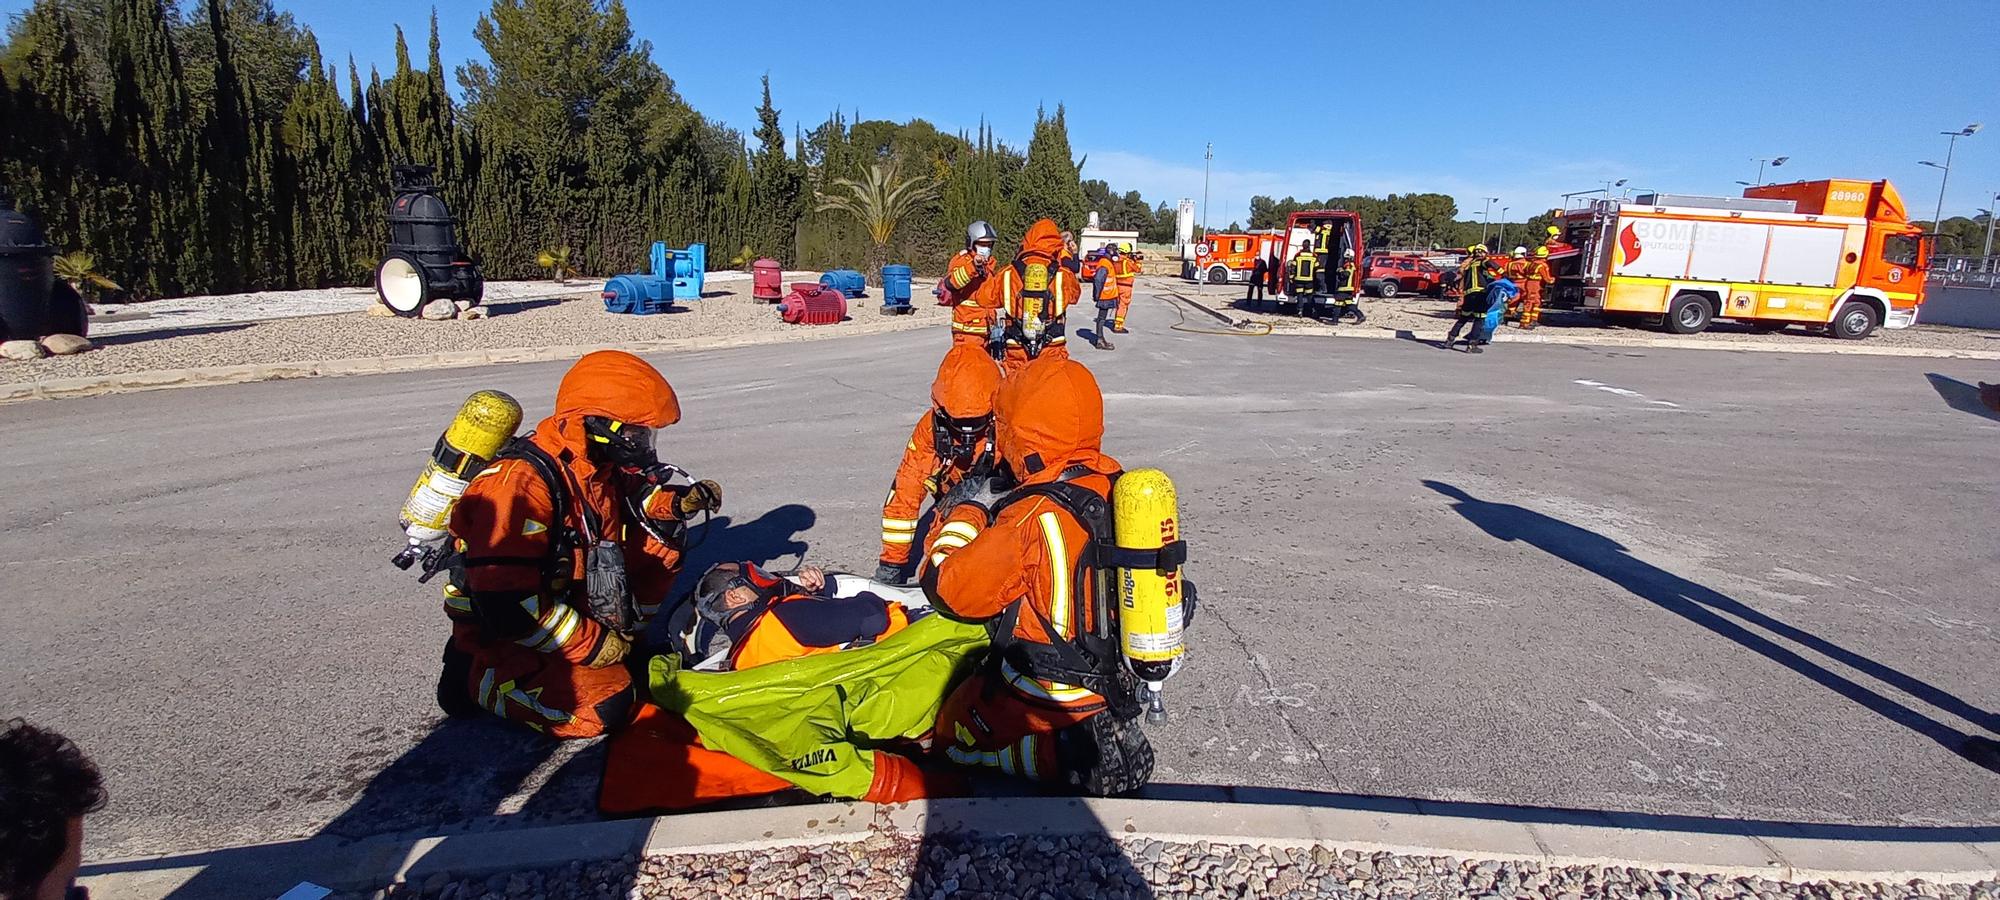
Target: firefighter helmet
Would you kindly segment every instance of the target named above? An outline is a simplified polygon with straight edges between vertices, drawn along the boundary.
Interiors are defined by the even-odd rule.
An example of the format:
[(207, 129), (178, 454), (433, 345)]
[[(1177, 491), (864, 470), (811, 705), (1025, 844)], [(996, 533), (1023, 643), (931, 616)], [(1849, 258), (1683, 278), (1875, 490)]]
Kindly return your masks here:
[(966, 235), (966, 246), (969, 251), (982, 241), (990, 243), (997, 242), (997, 235), (989, 223), (983, 220), (972, 222), (968, 227)]

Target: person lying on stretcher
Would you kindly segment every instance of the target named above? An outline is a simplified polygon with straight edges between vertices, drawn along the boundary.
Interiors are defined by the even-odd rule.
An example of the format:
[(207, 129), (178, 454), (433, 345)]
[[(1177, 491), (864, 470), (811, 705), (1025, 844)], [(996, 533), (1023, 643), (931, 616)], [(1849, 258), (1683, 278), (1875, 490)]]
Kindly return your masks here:
[(779, 661), (869, 645), (890, 636), (931, 611), (920, 590), (897, 588), (854, 576), (828, 573), (817, 567), (804, 566), (787, 577), (773, 576), (747, 561), (719, 563), (708, 570), (697, 584), (695, 599), (698, 620), (684, 637), (691, 652), (688, 658), (701, 660), (694, 668), (705, 671), (739, 670)]

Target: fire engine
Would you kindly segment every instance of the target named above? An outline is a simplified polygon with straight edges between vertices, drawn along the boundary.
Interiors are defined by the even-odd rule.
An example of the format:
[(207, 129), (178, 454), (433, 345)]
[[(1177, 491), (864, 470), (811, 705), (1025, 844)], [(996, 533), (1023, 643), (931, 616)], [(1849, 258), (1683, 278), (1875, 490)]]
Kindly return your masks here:
[(1260, 257), (1268, 259), (1282, 243), (1282, 235), (1276, 228), (1235, 233), (1218, 233), (1205, 236), (1195, 247), (1195, 256), (1183, 274), (1187, 279), (1206, 281), (1211, 284), (1240, 283), (1247, 281), (1253, 272), (1255, 261)]
[(1716, 317), (1742, 321), (1761, 331), (1804, 324), (1850, 340), (1866, 337), (1880, 327), (1905, 328), (1915, 324), (1924, 297), (1931, 238), (1909, 222), (1900, 197), (1888, 181), (1824, 180), (1749, 187), (1740, 199), (1647, 193), (1629, 201), (1605, 199), (1563, 215), (1561, 240), (1575, 247), (1575, 252), (1552, 256), (1557, 280), (1550, 305), (1596, 311), (1606, 318), (1656, 321), (1673, 334), (1702, 332)]
[[(1291, 261), (1303, 251), (1303, 245), (1309, 241), (1315, 242), (1315, 253), (1326, 252), (1332, 266), (1338, 267), (1346, 251), (1353, 250), (1357, 257), (1353, 260), (1357, 274), (1344, 289), (1358, 294), (1360, 257), (1364, 243), (1361, 217), (1356, 213), (1344, 210), (1323, 209), (1294, 212), (1289, 217), (1278, 248), (1279, 258), (1285, 269), (1279, 281), (1289, 292), (1289, 270)], [(1333, 238), (1331, 247), (1318, 247), (1315, 235), (1322, 226), (1330, 226)], [(1305, 301), (1287, 294), (1274, 300), (1279, 306), (1296, 305), (1301, 313), (1305, 312)], [(1328, 298), (1318, 297), (1321, 302)]]

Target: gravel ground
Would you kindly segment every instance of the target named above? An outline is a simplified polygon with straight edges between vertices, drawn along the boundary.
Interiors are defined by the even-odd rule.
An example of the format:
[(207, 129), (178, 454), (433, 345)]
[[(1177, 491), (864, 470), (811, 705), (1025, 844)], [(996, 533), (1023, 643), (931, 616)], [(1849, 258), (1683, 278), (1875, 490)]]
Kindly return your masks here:
[(2000, 881), (1973, 885), (1797, 883), (1609, 867), (1546, 867), (1539, 864), (1306, 849), (1138, 841), (1116, 842), (1106, 836), (1052, 837), (912, 837), (879, 833), (858, 843), (702, 855), (658, 856), (460, 880), (437, 876), (419, 885), (397, 885), (372, 895), (433, 900), (513, 900), (517, 898), (830, 898), (852, 900), (892, 897), (945, 898), (1075, 897), (1080, 898), (1344, 897), (1639, 898), (1832, 898), (2000, 898)]
[[(1849, 342), (1795, 328), (1776, 334), (1757, 334), (1745, 325), (1720, 321), (1699, 335), (1672, 336), (1656, 328), (1605, 325), (1589, 314), (1545, 309), (1540, 328), (1527, 333), (1508, 323), (1495, 337), (1497, 343), (1529, 336), (1555, 342), (1583, 337), (1593, 343), (1613, 344), (1667, 338), (1701, 344), (1740, 342), (1775, 343), (1796, 342), (1803, 345), (1848, 345), (1859, 351), (1878, 348), (1913, 348), (1966, 351), (2000, 351), (2000, 333), (1975, 329), (1925, 325), (1894, 331), (1883, 329), (1863, 341)], [(1418, 297), (1403, 297), (1392, 300), (1364, 297), (1361, 307), (1368, 320), (1364, 325), (1343, 324), (1336, 330), (1344, 332), (1367, 330), (1412, 332), (1419, 339), (1442, 340), (1455, 318), (1451, 302)], [(1155, 282), (1160, 290), (1178, 293), (1235, 318), (1271, 323), (1279, 331), (1324, 332), (1329, 327), (1288, 313), (1276, 313), (1266, 304), (1245, 307), (1242, 286), (1210, 286), (1206, 294), (1194, 292), (1195, 285), (1175, 279), (1160, 279)]]
[(374, 317), (360, 312), (205, 326), (102, 337), (100, 348), (74, 357), (53, 357), (31, 362), (0, 361), (0, 383), (190, 367), (400, 356), (467, 350), (614, 343), (768, 332), (796, 340), (814, 336), (808, 332), (857, 334), (934, 324), (943, 329), (950, 313), (930, 300), (928, 280), (914, 285), (914, 312), (906, 316), (882, 316), (878, 291), (849, 303), (849, 320), (830, 326), (786, 325), (772, 306), (752, 300), (748, 280), (712, 285), (706, 299), (682, 304), (675, 312), (645, 316), (614, 315), (604, 311), (596, 283), (582, 286), (583, 297), (498, 300), (486, 304), (492, 316), (479, 320), (430, 321)]

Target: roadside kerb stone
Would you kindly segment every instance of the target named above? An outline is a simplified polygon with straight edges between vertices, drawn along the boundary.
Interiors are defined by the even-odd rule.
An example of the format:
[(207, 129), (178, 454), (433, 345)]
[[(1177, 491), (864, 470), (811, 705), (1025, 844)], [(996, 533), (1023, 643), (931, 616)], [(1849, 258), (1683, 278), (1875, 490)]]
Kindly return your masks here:
[[(268, 363), (157, 370), (99, 376), (49, 379), (33, 382), (0, 384), (0, 405), (30, 400), (63, 399), (188, 387), (246, 383), (303, 378), (387, 374), (429, 370), (576, 359), (590, 352), (607, 349), (643, 353), (721, 349), (777, 343), (791, 343), (855, 336), (854, 332), (811, 331), (799, 336), (772, 332), (720, 337), (686, 338), (602, 344), (470, 350), (430, 354), (288, 363)], [(878, 334), (935, 327), (935, 323), (919, 319), (885, 321), (863, 334)]]
[[(92, 863), (85, 883), (100, 897), (160, 897), (191, 881), (203, 864), (222, 865), (285, 887), (304, 879), (338, 890), (357, 890), (584, 863), (658, 856), (740, 853), (861, 842), (877, 835), (929, 841), (950, 835), (1037, 837), (1048, 839), (1102, 837), (1121, 842), (1130, 854), (1148, 842), (1255, 849), (1257, 853), (1335, 853), (1344, 858), (1395, 857), (1497, 861), (1531, 866), (1625, 868), (1790, 882), (1825, 880), (1893, 884), (1916, 880), (1961, 886), (2000, 878), (1991, 849), (1953, 841), (1854, 841), (1652, 830), (1583, 824), (1532, 824), (1506, 820), (1316, 807), (1125, 799), (1010, 798), (936, 801), (889, 805), (823, 804), (348, 844), (308, 840), (142, 860)], [(1603, 815), (1579, 811), (1584, 821)]]

